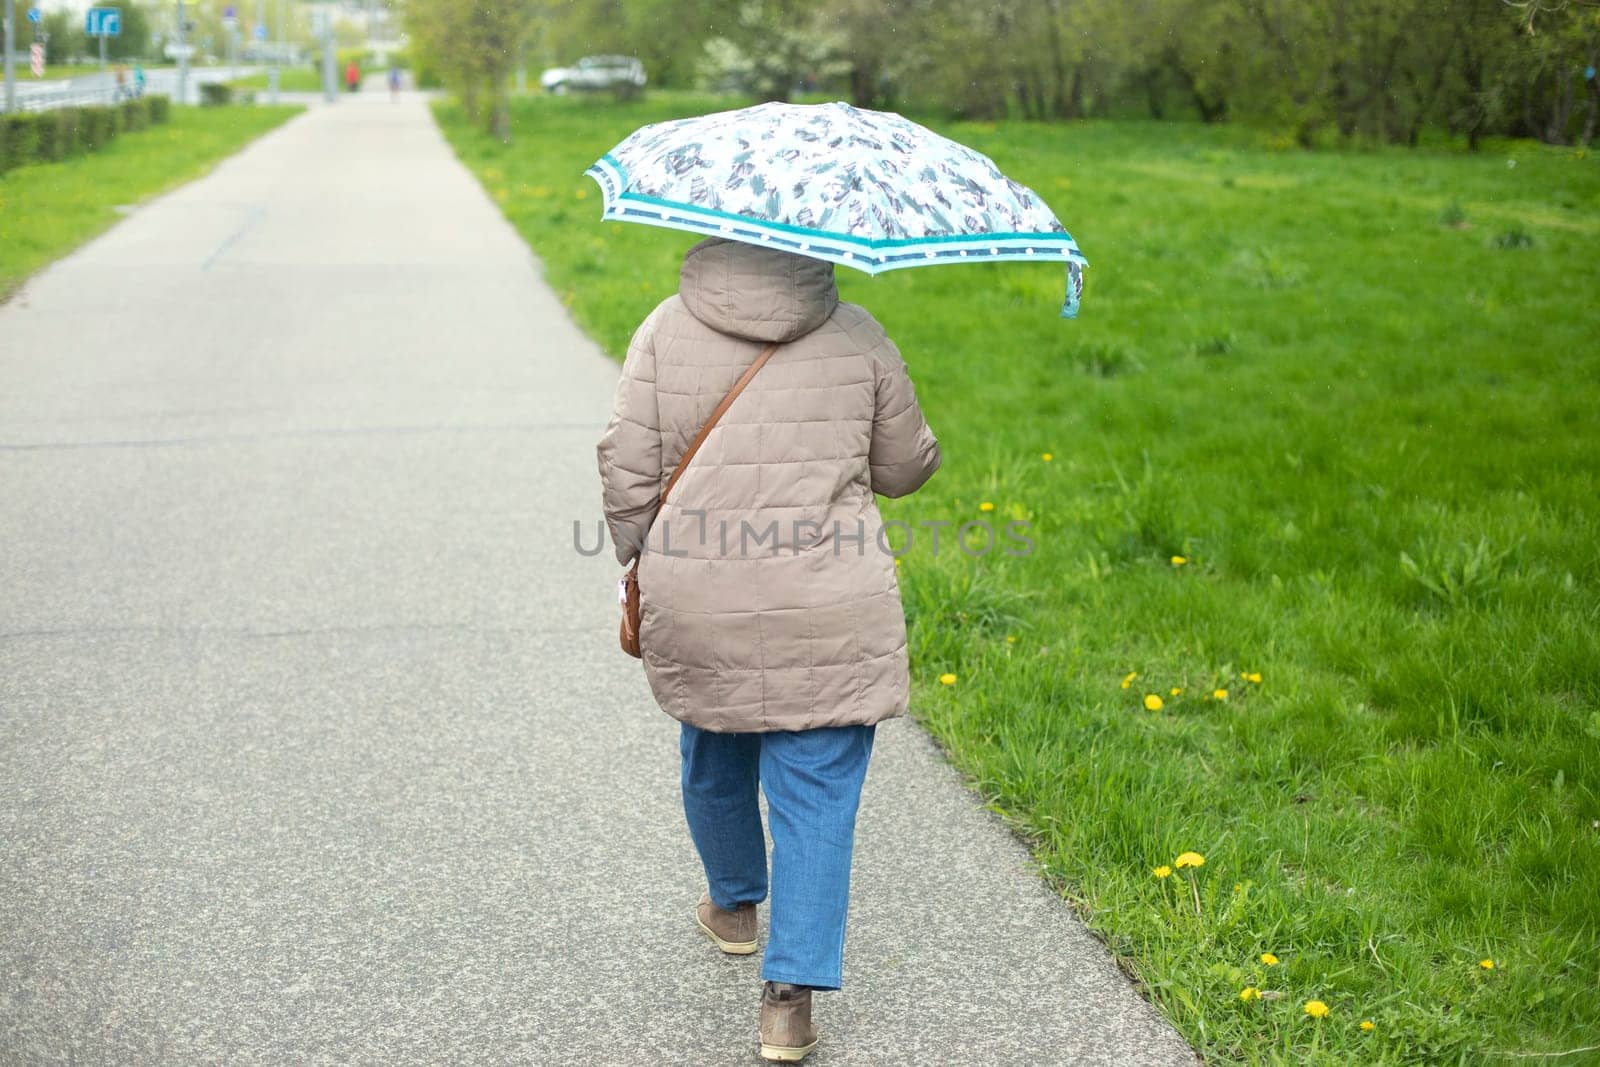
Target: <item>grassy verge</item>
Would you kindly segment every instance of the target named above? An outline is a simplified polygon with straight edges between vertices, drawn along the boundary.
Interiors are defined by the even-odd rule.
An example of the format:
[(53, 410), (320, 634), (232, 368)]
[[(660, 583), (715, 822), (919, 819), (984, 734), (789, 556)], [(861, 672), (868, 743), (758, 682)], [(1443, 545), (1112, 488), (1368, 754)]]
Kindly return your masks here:
[[(1062, 273), (1013, 263), (864, 276), (839, 270), (844, 296), (872, 308), (905, 352), (946, 460), (925, 492), (885, 510), (915, 531), (902, 568), (920, 716), (978, 787), (1032, 839), (1044, 868), (1198, 1049), (1212, 1062), (1343, 1063), (1529, 1062), (1506, 1055), (1600, 1044), (1600, 445), (1600, 321), (1595, 318), (1593, 251), (1600, 239), (1600, 170), (1580, 153), (1517, 144), (1490, 154), (1271, 151), (1244, 131), (1150, 124), (953, 124), (946, 132), (987, 152), (1056, 207), (1092, 262), (1081, 320), (1057, 321)], [(623, 107), (599, 101), (519, 100), (512, 146), (486, 139), (447, 104), (437, 113), (455, 148), (538, 253), (575, 318), (618, 354), (638, 321), (672, 288), (688, 234), (599, 222), (599, 197), (582, 168), (637, 125), (716, 105), (660, 98)], [(936, 554), (924, 522), (1027, 520), (1036, 549), (1028, 558), (969, 554), (949, 528)], [(1190, 850), (1205, 863), (1165, 872)], [(1593, 1051), (1540, 1062), (1595, 1062)]]
[(121, 136), (99, 152), (57, 163), (29, 165), (0, 176), (0, 300), (8, 298), (27, 276), (109, 227), (121, 217), (116, 209), (157, 195), (196, 177), (261, 134), (281, 124), (301, 109), (293, 107), (188, 108), (172, 108), (170, 122)]
[[(301, 66), (280, 68), (279, 90), (285, 92), (320, 92), (323, 86), (320, 73)], [(247, 86), (264, 91), (269, 88), (269, 76), (266, 71), (240, 77), (233, 85)], [(342, 68), (340, 74), (342, 89)]]

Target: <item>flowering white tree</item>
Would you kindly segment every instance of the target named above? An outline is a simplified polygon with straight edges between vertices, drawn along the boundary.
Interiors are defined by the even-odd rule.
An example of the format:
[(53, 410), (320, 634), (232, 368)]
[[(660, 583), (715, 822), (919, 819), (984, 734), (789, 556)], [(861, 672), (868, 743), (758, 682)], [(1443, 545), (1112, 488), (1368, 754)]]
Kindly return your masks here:
[(738, 7), (731, 21), (717, 28), (722, 32), (707, 40), (701, 70), (701, 81), (712, 88), (745, 91), (763, 100), (787, 101), (796, 87), (805, 82), (823, 83), (848, 74), (851, 65), (842, 58), (845, 42), (841, 33), (820, 17), (813, 6), (777, 0), (749, 0)]

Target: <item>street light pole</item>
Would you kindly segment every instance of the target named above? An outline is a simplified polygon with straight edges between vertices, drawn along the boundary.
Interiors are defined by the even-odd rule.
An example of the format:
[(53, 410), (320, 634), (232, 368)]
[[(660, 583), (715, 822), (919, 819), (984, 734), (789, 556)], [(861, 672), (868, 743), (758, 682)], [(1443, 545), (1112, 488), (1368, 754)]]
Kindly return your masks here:
[(325, 5), (321, 8), (322, 24), (323, 70), (324, 96), (327, 103), (337, 102), (336, 79), (336, 65), (333, 45), (334, 41), (332, 11)]
[[(280, 61), (277, 48), (272, 46), (269, 64), (269, 103), (274, 104), (279, 103), (279, 72), (278, 65)], [(269, 44), (265, 32), (267, 25), (267, 0), (258, 0), (258, 23), (262, 28), (264, 34), (257, 43), (260, 48), (267, 48)], [(281, 0), (279, 0), (278, 8), (279, 18), (279, 36), (282, 32), (281, 21)]]
[(178, 44), (177, 57), (176, 101), (180, 106), (187, 103), (188, 58), (186, 35), (186, 14), (184, 0), (177, 0), (177, 22), (175, 36)]
[(13, 54), (15, 39), (14, 25), (15, 15), (15, 0), (4, 0), (4, 28), (3, 32), (4, 62), (4, 90), (5, 110), (9, 113), (14, 111), (16, 94), (14, 60)]

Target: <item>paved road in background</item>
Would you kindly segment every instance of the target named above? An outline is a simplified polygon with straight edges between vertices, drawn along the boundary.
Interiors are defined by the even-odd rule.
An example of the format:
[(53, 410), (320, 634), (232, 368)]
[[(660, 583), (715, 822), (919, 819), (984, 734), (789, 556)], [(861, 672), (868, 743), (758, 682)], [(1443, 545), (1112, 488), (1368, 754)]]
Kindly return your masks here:
[[(593, 454), (619, 370), (569, 323), (530, 252), (449, 152), (420, 100), (371, 95), (312, 110), (30, 281), (0, 313), (0, 993), (0, 1062), (339, 1063), (737, 1064), (754, 1062), (759, 958), (722, 958), (695, 929), (690, 912), (703, 884), (678, 806), (675, 725), (654, 707), (638, 666), (615, 648), (614, 563), (574, 551), (573, 520), (593, 544), (599, 497)], [(1180, 1064), (1194, 1059), (1030, 868), (1027, 852), (968, 794), (920, 729), (903, 719), (882, 728), (861, 817), (845, 991), (818, 998), (823, 1043), (811, 1062), (825, 1064)]]
[[(25, 49), (16, 69), (17, 111), (46, 110), (62, 107), (112, 103), (124, 97), (119, 93), (115, 73), (110, 71), (81, 74), (65, 78), (47, 76), (42, 79), (34, 79), (29, 72)], [(191, 103), (199, 103), (201, 84), (232, 81), (236, 75), (233, 67), (195, 67), (190, 69), (186, 93)], [(174, 68), (146, 67), (146, 93), (150, 95), (176, 96), (177, 74)], [(240, 78), (266, 71), (265, 67), (245, 65), (236, 69)], [(123, 89), (131, 92), (133, 74), (130, 66)], [(0, 96), (0, 114), (4, 114), (4, 99)], [(267, 94), (263, 89), (260, 94), (263, 101)]]

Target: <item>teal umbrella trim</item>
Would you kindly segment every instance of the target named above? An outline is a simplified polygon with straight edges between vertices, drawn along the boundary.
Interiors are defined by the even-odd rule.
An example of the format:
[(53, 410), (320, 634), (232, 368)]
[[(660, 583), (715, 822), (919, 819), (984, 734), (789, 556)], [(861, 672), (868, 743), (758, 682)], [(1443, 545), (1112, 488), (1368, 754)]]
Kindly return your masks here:
[(1059, 316), (1069, 319), (1077, 318), (1087, 263), (1068, 232), (935, 235), (901, 239), (874, 239), (834, 233), (750, 217), (625, 191), (626, 170), (608, 153), (584, 172), (601, 187), (604, 200), (603, 219), (638, 223), (777, 248), (840, 264), (873, 275), (896, 269), (976, 261), (1065, 262), (1068, 269), (1065, 299)]
[[(925, 264), (974, 258), (1062, 262), (1061, 253), (1083, 266), (1088, 264), (1067, 231), (1047, 233), (1003, 233), (936, 235), (914, 238), (874, 239), (765, 220), (625, 191), (626, 171), (608, 155), (584, 172), (598, 183), (606, 199), (604, 217), (722, 236), (744, 229), (775, 238), (803, 238), (811, 245), (803, 250), (819, 254), (839, 249), (837, 262), (873, 273), (864, 263), (886, 270), (919, 265), (915, 253), (933, 252), (920, 258)], [(1008, 248), (994, 250), (997, 245), (1023, 245), (1022, 249)], [(860, 254), (856, 249), (885, 253), (877, 256)], [(905, 262), (890, 262), (885, 256), (896, 252), (895, 259)], [(1025, 250), (1029, 247), (1042, 250), (1044, 254)], [(784, 241), (784, 247), (795, 247), (794, 242)], [(669, 212), (673, 217), (661, 217), (660, 212)]]

